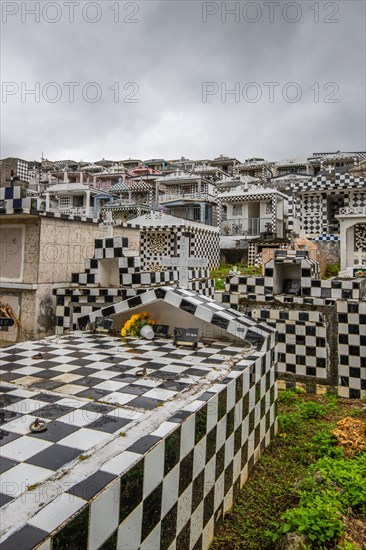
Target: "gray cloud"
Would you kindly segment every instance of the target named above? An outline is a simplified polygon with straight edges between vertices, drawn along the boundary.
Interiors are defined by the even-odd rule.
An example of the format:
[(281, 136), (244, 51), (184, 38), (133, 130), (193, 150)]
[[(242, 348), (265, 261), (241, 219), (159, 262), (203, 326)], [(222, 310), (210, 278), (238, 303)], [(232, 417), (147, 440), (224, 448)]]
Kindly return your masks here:
[[(356, 1), (316, 2), (274, 2), (274, 22), (269, 22), (269, 5), (264, 2), (231, 2), (167, 1), (119, 2), (119, 23), (113, 22), (115, 2), (104, 0), (100, 2), (79, 2), (75, 7), (75, 23), (69, 23), (66, 2), (57, 1), (61, 20), (52, 24), (42, 18), (35, 24), (33, 16), (23, 14), (26, 22), (21, 22), (22, 6), (33, 7), (40, 2), (3, 2), (2, 82), (16, 82), (20, 92), (2, 99), (2, 156), (18, 156), (29, 159), (39, 158), (42, 152), (49, 159), (65, 158), (84, 159), (137, 157), (142, 158), (156, 157), (175, 158), (183, 155), (193, 158), (208, 158), (222, 154), (236, 155), (240, 160), (252, 156), (263, 156), (270, 160), (296, 156), (306, 156), (317, 150), (359, 150), (365, 148), (365, 3)], [(41, 91), (39, 104), (29, 94), (22, 103), (21, 82), (30, 90), (39, 81)], [(73, 104), (69, 100), (69, 90), (64, 82), (79, 82)], [(90, 19), (97, 13), (93, 3), (99, 7), (101, 18), (94, 24), (82, 18), (82, 7)], [(55, 2), (43, 2), (40, 8), (47, 4), (46, 18), (56, 17)], [(202, 84), (209, 81), (214, 94), (202, 101)], [(236, 3), (241, 8), (237, 19), (223, 12), (222, 7), (233, 8)], [(94, 87), (81, 88), (91, 82), (98, 83), (101, 99), (93, 104)], [(61, 89), (60, 101), (50, 102), (57, 90), (46, 85), (55, 81)], [(202, 10), (210, 8), (219, 11), (202, 22)], [(4, 21), (4, 5), (7, 11), (17, 7), (19, 11)], [(269, 82), (275, 82), (273, 103), (269, 101)], [(319, 23), (314, 22), (316, 5), (319, 10)], [(122, 22), (126, 17), (137, 19), (138, 23)], [(301, 12), (299, 22), (288, 22)], [(224, 91), (239, 90), (239, 97)], [(116, 88), (118, 84), (120, 102), (116, 102)], [(301, 96), (297, 102), (290, 101), (300, 92)], [(260, 14), (258, 22), (247, 22), (252, 19)], [(337, 24), (324, 21), (338, 18)], [(259, 101), (251, 102), (257, 92)], [(298, 86), (285, 86), (294, 81)]]

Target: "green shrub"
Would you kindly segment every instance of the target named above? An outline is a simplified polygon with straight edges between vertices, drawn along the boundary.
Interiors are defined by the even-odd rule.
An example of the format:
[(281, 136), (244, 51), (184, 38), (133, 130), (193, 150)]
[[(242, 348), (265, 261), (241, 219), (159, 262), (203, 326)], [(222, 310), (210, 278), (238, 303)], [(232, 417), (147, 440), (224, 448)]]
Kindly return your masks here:
[(338, 440), (328, 431), (321, 431), (314, 436), (308, 446), (309, 451), (313, 453), (318, 459), (324, 456), (328, 456), (334, 458), (339, 458), (343, 456), (343, 449), (341, 446), (337, 446)]
[(296, 398), (295, 393), (293, 389), (287, 389), (285, 390), (279, 390), (278, 395), (278, 402), (281, 403), (286, 404), (290, 404), (294, 402)]
[(321, 417), (325, 415), (326, 409), (324, 405), (317, 403), (313, 401), (305, 401), (298, 404), (297, 408), (299, 413), (302, 418), (307, 419), (316, 419)]
[(302, 419), (300, 415), (296, 413), (284, 413), (278, 415), (278, 425), (280, 433), (296, 433), (300, 431), (302, 423)]

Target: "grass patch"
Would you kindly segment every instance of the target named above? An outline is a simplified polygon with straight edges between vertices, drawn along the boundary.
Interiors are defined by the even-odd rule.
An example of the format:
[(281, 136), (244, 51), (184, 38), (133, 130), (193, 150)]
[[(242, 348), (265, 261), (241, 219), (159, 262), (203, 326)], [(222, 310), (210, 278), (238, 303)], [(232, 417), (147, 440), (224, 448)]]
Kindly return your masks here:
[(215, 282), (215, 290), (224, 290), (225, 286), (226, 278), (236, 265), (238, 273), (239, 271), (241, 276), (262, 276), (262, 267), (246, 266), (235, 264), (226, 264), (228, 265), (223, 265), (218, 268), (214, 269), (210, 271), (210, 276)]
[[(243, 487), (233, 508), (227, 515), (212, 544), (210, 549), (231, 550), (274, 550), (284, 532), (296, 530), (307, 535), (307, 549), (355, 550), (364, 546), (351, 546), (346, 534), (352, 532), (352, 526), (364, 516), (366, 504), (366, 456), (363, 452), (358, 459), (346, 459), (331, 432), (337, 421), (347, 416), (356, 416), (366, 420), (366, 413), (361, 400), (346, 400), (330, 394), (319, 396), (299, 394), (292, 390), (279, 391), (278, 410), (278, 434), (257, 463), (250, 478)], [(361, 532), (358, 526), (353, 533)], [(352, 539), (357, 541), (357, 533)]]

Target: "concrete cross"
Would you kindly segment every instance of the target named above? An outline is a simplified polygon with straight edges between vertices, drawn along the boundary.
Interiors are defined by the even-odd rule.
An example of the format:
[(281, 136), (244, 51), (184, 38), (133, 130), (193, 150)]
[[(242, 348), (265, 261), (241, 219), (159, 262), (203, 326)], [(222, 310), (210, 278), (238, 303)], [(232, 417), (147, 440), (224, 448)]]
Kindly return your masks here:
[(188, 288), (189, 274), (189, 268), (196, 267), (207, 267), (208, 263), (207, 259), (201, 258), (193, 258), (189, 257), (189, 237), (182, 235), (180, 242), (181, 253), (179, 257), (162, 257), (162, 264), (166, 267), (177, 267), (179, 275), (179, 286), (184, 288)]
[(114, 223), (113, 219), (112, 212), (111, 210), (107, 210), (105, 214), (105, 219), (103, 223), (103, 224), (106, 228), (106, 237), (109, 238), (113, 237), (113, 227)]

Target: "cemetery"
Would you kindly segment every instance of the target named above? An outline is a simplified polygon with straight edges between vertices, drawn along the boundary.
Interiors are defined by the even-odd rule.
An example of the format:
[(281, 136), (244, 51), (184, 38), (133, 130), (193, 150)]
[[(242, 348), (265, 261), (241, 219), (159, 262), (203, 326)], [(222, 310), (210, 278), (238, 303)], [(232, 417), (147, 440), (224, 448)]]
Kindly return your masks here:
[[(218, 291), (213, 274), (220, 269), (220, 228), (155, 210), (125, 222), (103, 207), (103, 219), (85, 219), (48, 212), (9, 210), (3, 228), (7, 239), (16, 238), (16, 248), (6, 266), (10, 279), (2, 283), (8, 305), (2, 305), (1, 329), (12, 345), (3, 349), (0, 367), (1, 428), (0, 439), (2, 460), (0, 545), (6, 550), (62, 550), (71, 539), (76, 549), (208, 549), (256, 464), (284, 426), (278, 420), (278, 390), (303, 392), (307, 395), (331, 395), (356, 400), (366, 397), (366, 279), (363, 275), (363, 232), (349, 224), (346, 211), (339, 223), (353, 249), (362, 243), (355, 262), (346, 245), (339, 248), (342, 270), (338, 275), (324, 279), (323, 243), (306, 239), (265, 238), (263, 232), (255, 243), (247, 243), (247, 233), (239, 237), (247, 246), (248, 265), (243, 272), (235, 266), (227, 273), (224, 290)], [(47, 304), (55, 335), (15, 342), (29, 314), (28, 328), (42, 323)], [(275, 191), (271, 209), (264, 202), (261, 208), (275, 224), (274, 206), (282, 208), (283, 196)], [(44, 252), (57, 245), (61, 254), (50, 256)], [(70, 244), (80, 243), (70, 262)], [(242, 202), (244, 190), (232, 196)], [(39, 238), (38, 246), (30, 248), (36, 234)], [(23, 314), (20, 321), (13, 311)]]

